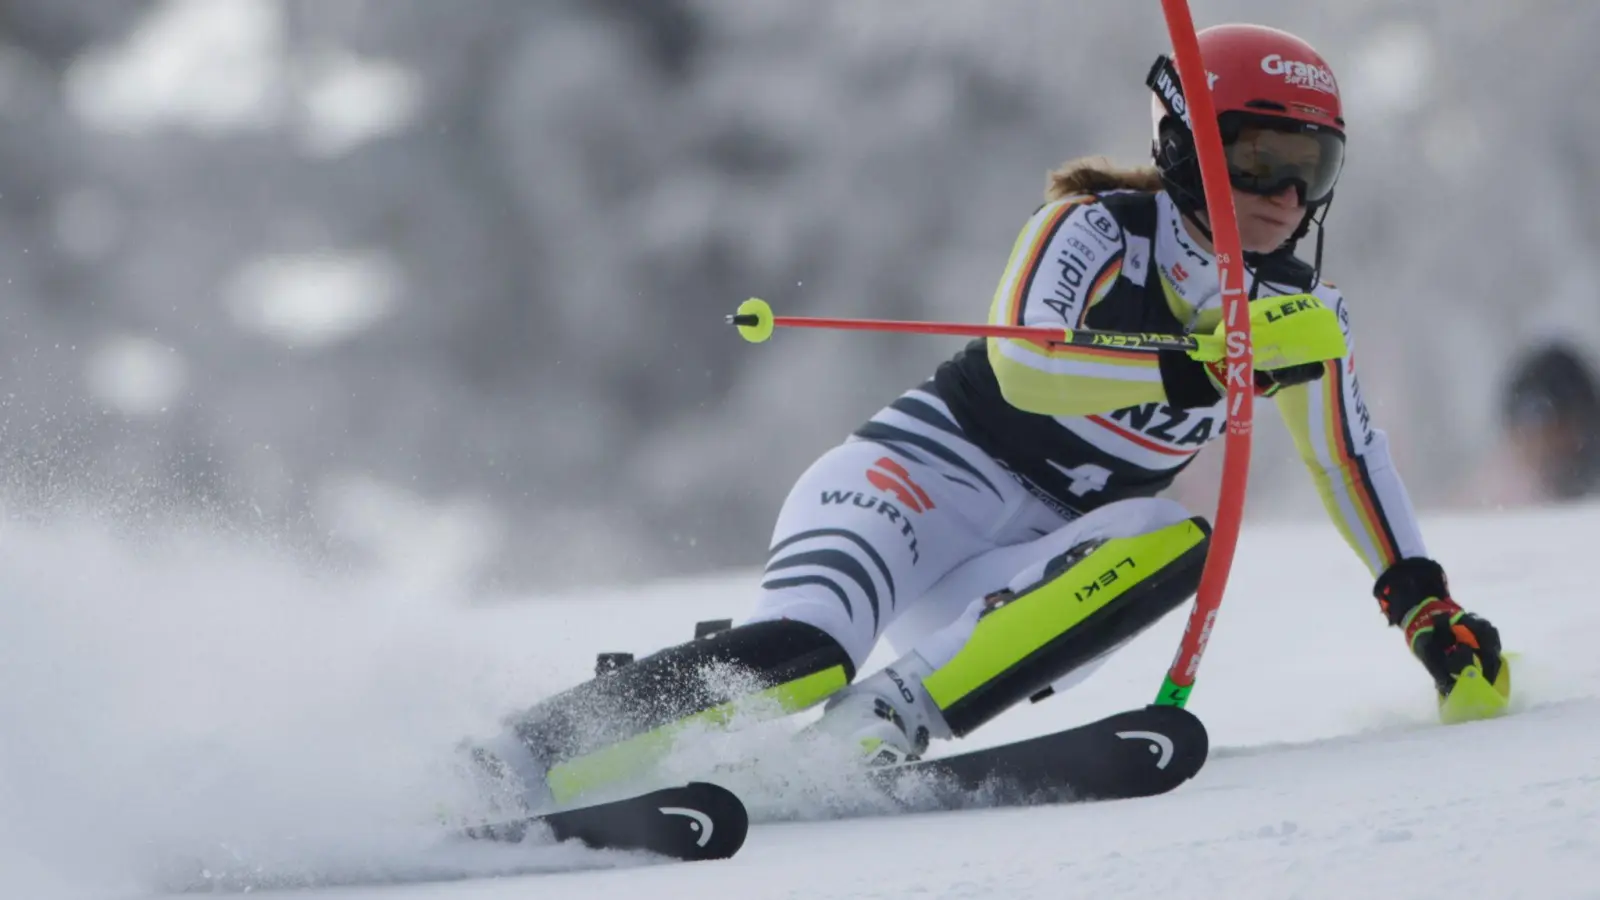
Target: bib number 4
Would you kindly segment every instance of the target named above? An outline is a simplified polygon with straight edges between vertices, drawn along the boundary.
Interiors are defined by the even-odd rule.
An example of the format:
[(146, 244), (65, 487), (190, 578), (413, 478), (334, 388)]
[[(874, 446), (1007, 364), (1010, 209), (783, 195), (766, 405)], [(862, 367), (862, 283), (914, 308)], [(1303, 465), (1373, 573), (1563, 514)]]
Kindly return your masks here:
[(1110, 470), (1092, 463), (1086, 463), (1073, 467), (1066, 467), (1051, 461), (1050, 465), (1069, 479), (1070, 483), (1069, 490), (1074, 496), (1084, 496), (1095, 491), (1104, 490), (1112, 474)]

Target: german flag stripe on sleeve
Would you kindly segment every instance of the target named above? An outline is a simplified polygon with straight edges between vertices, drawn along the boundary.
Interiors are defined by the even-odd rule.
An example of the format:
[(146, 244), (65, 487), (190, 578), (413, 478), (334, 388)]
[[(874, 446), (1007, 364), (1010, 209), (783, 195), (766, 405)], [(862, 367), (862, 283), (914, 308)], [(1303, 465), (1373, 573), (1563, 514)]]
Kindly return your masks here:
[(1075, 328), (1084, 328), (1090, 310), (1102, 300), (1109, 292), (1117, 279), (1121, 274), (1123, 267), (1123, 251), (1118, 251), (1113, 257), (1111, 263), (1106, 266), (1092, 284), (1088, 293), (1088, 299), (1079, 315)]
[(1054, 238), (1073, 209), (1088, 202), (1094, 198), (1080, 198), (1071, 200), (1058, 201), (1054, 208), (1045, 208), (1043, 219), (1028, 241), (1026, 231), (1016, 249), (1024, 251), (1021, 259), (1014, 257), (1007, 273), (1007, 285), (1001, 289), (1008, 295), (1007, 306), (1009, 313), (1006, 324), (1025, 325), (1026, 301), (1038, 271)]
[(1399, 558), (1398, 543), (1374, 488), (1374, 483), (1364, 458), (1356, 446), (1349, 427), (1344, 386), (1345, 362), (1332, 361), (1324, 378), (1320, 379), (1319, 388), (1323, 395), (1324, 433), (1330, 445), (1328, 451), (1332, 460), (1344, 474), (1340, 484), (1331, 486), (1345, 491), (1358, 521), (1349, 524), (1359, 527), (1368, 544), (1376, 554), (1376, 568), (1380, 571)]
[[(1059, 416), (1098, 413), (1164, 400), (1158, 355), (1132, 348), (1077, 347), (1023, 339), (990, 337), (987, 342), (987, 356), (1005, 400), (1023, 411)], [(1061, 230), (1081, 227), (1069, 218), (1075, 209), (1098, 202), (1093, 196), (1067, 198), (1041, 207), (1020, 231), (990, 307), (989, 321), (996, 324), (1077, 328), (1083, 320), (1083, 311), (1110, 291), (1123, 266), (1122, 253), (1113, 251), (1102, 258), (1093, 254), (1099, 269), (1089, 266), (1086, 245), (1073, 246)], [(1060, 259), (1067, 259), (1073, 267), (1071, 293), (1057, 293), (1055, 266)], [(1061, 256), (1083, 252), (1079, 259)], [(1101, 238), (1088, 235), (1084, 237), (1104, 244)]]

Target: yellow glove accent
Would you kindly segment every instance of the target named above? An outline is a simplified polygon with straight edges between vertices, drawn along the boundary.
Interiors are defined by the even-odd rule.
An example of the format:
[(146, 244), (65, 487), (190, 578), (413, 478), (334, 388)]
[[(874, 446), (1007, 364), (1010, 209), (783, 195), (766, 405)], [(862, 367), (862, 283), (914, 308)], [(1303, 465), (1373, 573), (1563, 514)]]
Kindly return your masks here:
[[(1254, 368), (1265, 370), (1274, 370), (1344, 358), (1348, 352), (1347, 341), (1335, 311), (1312, 294), (1297, 294), (1256, 299), (1249, 304)], [(1188, 354), (1200, 362), (1219, 362), (1225, 357), (1226, 338), (1224, 326), (1220, 323), (1212, 335), (1196, 335), (1199, 346)]]

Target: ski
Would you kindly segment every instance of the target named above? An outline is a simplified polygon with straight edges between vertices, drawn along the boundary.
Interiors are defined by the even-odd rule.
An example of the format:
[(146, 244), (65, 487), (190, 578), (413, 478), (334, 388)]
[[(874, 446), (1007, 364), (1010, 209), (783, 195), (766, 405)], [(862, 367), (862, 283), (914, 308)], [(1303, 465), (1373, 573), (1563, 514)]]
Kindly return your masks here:
[(1208, 735), (1201, 720), (1180, 706), (1150, 706), (1118, 713), (1090, 723), (1028, 739), (945, 757), (910, 762), (870, 771), (871, 782), (906, 808), (913, 811), (1126, 799), (1152, 796), (1171, 791), (1198, 773), (1208, 756)]
[(685, 862), (730, 858), (742, 847), (749, 828), (749, 814), (739, 797), (722, 786), (706, 782), (691, 782), (684, 785), (655, 790), (635, 796), (503, 822), (467, 827), (466, 838), (515, 843), (546, 828), (557, 841), (577, 840), (595, 849), (642, 850)]

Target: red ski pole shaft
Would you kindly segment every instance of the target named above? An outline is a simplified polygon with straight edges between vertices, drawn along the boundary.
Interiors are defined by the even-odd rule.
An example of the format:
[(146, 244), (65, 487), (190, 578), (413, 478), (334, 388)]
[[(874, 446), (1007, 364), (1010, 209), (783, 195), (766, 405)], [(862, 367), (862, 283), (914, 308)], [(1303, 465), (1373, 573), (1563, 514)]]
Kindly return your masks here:
[(904, 333), (937, 334), (974, 337), (1019, 338), (1050, 346), (1068, 346), (1153, 352), (1176, 350), (1187, 352), (1201, 351), (1196, 358), (1221, 359), (1222, 343), (1213, 336), (1115, 332), (1098, 330), (986, 324), (851, 318), (775, 316), (764, 301), (753, 298), (746, 301), (728, 319), (748, 341), (761, 342), (768, 339), (775, 328), (785, 327)]
[[(1060, 343), (1068, 333), (1063, 329), (1023, 326), (992, 325), (949, 322), (817, 317), (773, 316), (772, 320), (774, 327), (793, 327), (842, 330), (935, 334), (980, 337), (1020, 338), (1046, 343)], [(753, 324), (749, 318), (741, 320)]]

